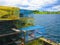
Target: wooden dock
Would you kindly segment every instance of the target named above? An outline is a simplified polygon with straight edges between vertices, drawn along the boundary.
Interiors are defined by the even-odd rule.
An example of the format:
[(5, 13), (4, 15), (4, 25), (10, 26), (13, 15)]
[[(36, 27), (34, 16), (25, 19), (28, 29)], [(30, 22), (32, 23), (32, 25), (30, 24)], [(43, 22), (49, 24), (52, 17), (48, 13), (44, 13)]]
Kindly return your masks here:
[(48, 39), (44, 38), (40, 38), (40, 40), (41, 40), (52, 45), (60, 45), (60, 44), (57, 43)]

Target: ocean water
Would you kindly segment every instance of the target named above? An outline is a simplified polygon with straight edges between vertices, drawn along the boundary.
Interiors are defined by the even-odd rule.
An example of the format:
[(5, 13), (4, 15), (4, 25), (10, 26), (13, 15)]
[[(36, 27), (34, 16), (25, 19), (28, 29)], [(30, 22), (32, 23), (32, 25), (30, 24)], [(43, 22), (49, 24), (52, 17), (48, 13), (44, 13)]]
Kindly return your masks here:
[(40, 25), (45, 27), (46, 33), (45, 38), (49, 39), (58, 43), (60, 43), (60, 14), (41, 14), (43, 15), (39, 14), (32, 14), (34, 15), (35, 23), (36, 25)]

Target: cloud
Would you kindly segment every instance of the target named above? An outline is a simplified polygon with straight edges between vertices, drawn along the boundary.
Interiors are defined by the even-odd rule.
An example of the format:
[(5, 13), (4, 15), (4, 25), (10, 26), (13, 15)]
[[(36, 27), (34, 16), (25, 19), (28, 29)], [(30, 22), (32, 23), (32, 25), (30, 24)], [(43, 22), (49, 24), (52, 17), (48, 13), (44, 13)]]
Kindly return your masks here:
[[(19, 0), (0, 0), (1, 3), (2, 1), (2, 5), (11, 6), (16, 6), (17, 3), (19, 3)], [(4, 2), (4, 3), (3, 4), (3, 2)], [(1, 4), (0, 3), (0, 5), (1, 5)]]
[(57, 1), (58, 0), (0, 0), (0, 5), (13, 6), (14, 6), (18, 7), (22, 9), (33, 10), (38, 10), (42, 8), (43, 7), (45, 7), (49, 5), (55, 4)]
[(28, 0), (27, 1), (28, 3), (26, 4), (25, 4), (26, 2), (24, 1), (23, 5), (29, 5), (27, 6), (29, 7), (22, 7), (20, 8), (26, 9), (35, 10), (40, 9), (45, 6), (48, 5), (53, 4), (58, 0), (30, 0), (29, 3), (28, 1)]
[[(4, 5), (12, 6), (23, 5), (28, 5), (28, 4), (27, 0), (0, 0), (0, 2), (4, 2), (5, 3), (1, 3)], [(21, 6), (19, 6), (19, 7), (20, 7)], [(1, 4), (0, 4), (0, 5), (1, 5)]]
[(60, 11), (60, 5), (56, 5), (58, 6), (54, 6), (52, 7), (47, 9), (46, 11)]

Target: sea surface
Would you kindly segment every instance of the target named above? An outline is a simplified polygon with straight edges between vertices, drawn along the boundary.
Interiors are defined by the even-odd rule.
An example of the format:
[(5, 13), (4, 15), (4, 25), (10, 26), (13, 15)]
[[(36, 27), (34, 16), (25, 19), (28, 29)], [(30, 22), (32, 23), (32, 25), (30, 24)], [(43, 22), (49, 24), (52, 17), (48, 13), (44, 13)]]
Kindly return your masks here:
[(44, 26), (47, 34), (46, 33), (45, 38), (49, 39), (58, 43), (60, 43), (60, 14), (41, 14), (43, 15), (39, 14), (33, 14), (34, 16), (36, 26), (37, 25), (39, 25)]

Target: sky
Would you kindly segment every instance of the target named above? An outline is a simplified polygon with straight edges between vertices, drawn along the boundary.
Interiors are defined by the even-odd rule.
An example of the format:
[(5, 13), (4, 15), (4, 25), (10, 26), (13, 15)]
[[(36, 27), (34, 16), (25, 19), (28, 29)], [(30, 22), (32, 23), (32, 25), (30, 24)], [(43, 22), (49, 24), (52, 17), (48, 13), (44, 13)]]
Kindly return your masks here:
[(0, 0), (0, 5), (3, 6), (13, 6), (21, 8), (20, 9), (33, 10), (46, 11), (60, 11), (60, 0)]

